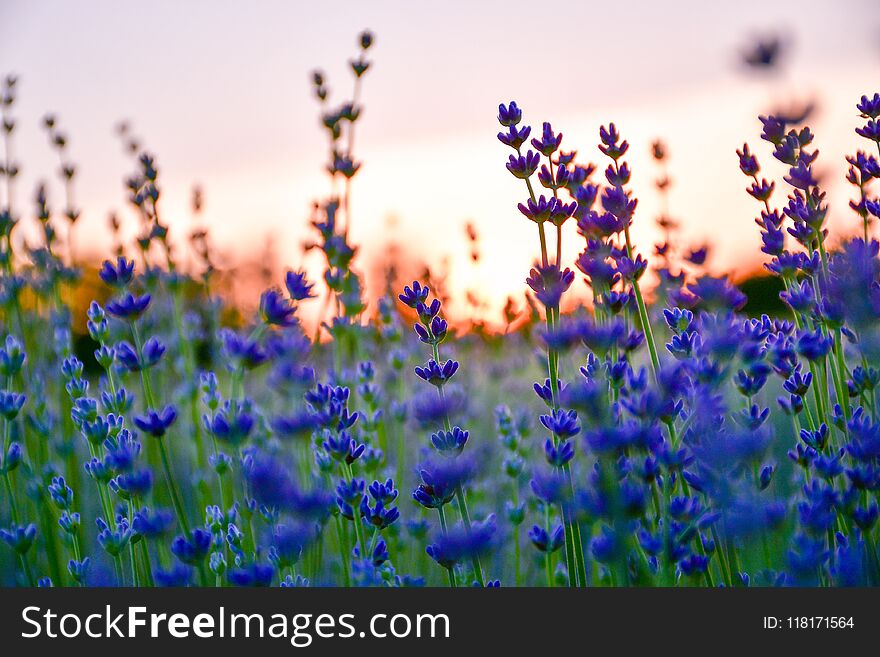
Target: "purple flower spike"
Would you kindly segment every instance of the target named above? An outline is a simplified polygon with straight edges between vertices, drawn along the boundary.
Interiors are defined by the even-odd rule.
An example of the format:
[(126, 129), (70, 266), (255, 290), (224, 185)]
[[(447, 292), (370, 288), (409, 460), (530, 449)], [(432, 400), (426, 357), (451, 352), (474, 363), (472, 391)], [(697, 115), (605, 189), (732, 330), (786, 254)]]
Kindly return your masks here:
[(285, 327), (296, 324), (295, 307), (291, 304), (290, 300), (284, 298), (280, 290), (273, 288), (263, 292), (260, 301), (260, 315), (265, 324)]
[(151, 294), (145, 294), (141, 296), (136, 296), (130, 293), (124, 295), (105, 304), (107, 312), (113, 316), (126, 321), (133, 321), (140, 317), (149, 305), (151, 300)]
[(601, 143), (599, 146), (600, 151), (607, 156), (616, 161), (626, 153), (629, 146), (627, 141), (619, 142), (620, 136), (614, 123), (610, 123), (607, 129), (602, 125), (599, 132)]
[(540, 154), (530, 150), (524, 155), (511, 155), (506, 166), (512, 175), (520, 179), (526, 179), (532, 176), (537, 169), (540, 161)]
[(444, 362), (442, 365), (437, 363), (434, 359), (430, 359), (427, 363), (425, 367), (415, 367), (415, 373), (420, 378), (433, 385), (440, 387), (450, 380), (457, 371), (459, 367), (459, 363), (451, 359)]
[(532, 139), (531, 144), (539, 152), (548, 157), (552, 155), (560, 146), (562, 138), (562, 133), (556, 134), (553, 131), (550, 123), (544, 121), (543, 128), (542, 139)]
[(497, 136), (500, 142), (518, 151), (522, 145), (528, 138), (531, 132), (530, 126), (525, 126), (518, 128), (515, 126), (511, 125), (506, 133), (504, 132), (499, 132)]
[(108, 260), (105, 260), (99, 274), (100, 278), (109, 286), (119, 288), (124, 288), (131, 282), (135, 266), (134, 261), (128, 261), (124, 256), (119, 256), (115, 264)]
[(518, 125), (522, 118), (522, 112), (515, 101), (511, 101), (506, 107), (503, 103), (499, 105), (498, 118), (500, 124), (506, 127)]
[(424, 303), (426, 300), (430, 291), (428, 287), (421, 285), (418, 281), (414, 281), (411, 286), (404, 286), (404, 292), (398, 296), (401, 302), (410, 307), (415, 309), (419, 303)]
[(866, 139), (880, 143), (880, 121), (873, 119), (869, 119), (863, 128), (856, 128), (855, 132), (860, 136)]
[(151, 435), (157, 438), (163, 437), (167, 431), (177, 418), (177, 411), (172, 405), (168, 405), (160, 412), (150, 409), (146, 415), (138, 416), (134, 418), (135, 425), (142, 431)]
[(315, 297), (315, 294), (312, 292), (313, 284), (308, 281), (304, 272), (300, 272), (288, 271), (285, 280), (286, 286), (291, 298), (295, 301), (299, 301)]
[(737, 150), (736, 152), (739, 159), (739, 165), (742, 172), (748, 176), (755, 176), (760, 170), (760, 168), (756, 158), (750, 151), (748, 144), (744, 144), (742, 150)]
[(860, 102), (856, 105), (863, 118), (870, 118), (875, 119), (880, 117), (880, 93), (876, 93), (870, 98), (865, 95), (862, 96)]
[(558, 306), (562, 296), (570, 287), (574, 279), (574, 273), (568, 268), (561, 272), (555, 265), (543, 266), (539, 265), (531, 270), (530, 275), (526, 282), (533, 291), (538, 299), (547, 308)]

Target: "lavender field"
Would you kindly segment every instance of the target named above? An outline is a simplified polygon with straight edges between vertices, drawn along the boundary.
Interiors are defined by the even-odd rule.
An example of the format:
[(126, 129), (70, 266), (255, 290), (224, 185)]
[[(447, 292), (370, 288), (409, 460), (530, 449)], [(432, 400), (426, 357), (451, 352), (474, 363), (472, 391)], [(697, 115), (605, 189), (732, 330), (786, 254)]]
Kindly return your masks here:
[[(629, 143), (625, 123), (596, 125), (593, 143), (570, 143), (563, 125), (549, 124), (508, 98), (483, 112), (498, 115), (497, 166), (509, 172), (509, 220), (530, 225), (535, 265), (522, 271), (521, 303), (509, 305), (502, 331), (447, 316), (446, 280), (430, 270), (415, 281), (389, 268), (386, 295), (374, 299), (366, 293), (359, 245), (351, 238), (353, 185), (362, 165), (355, 143), (372, 66), (373, 34), (363, 32), (348, 66), (348, 97), (340, 103), (319, 71), (311, 81), (331, 153), (324, 165), (334, 193), (316, 200), (309, 251), (321, 254), (322, 275), (305, 270), (297, 254), (283, 254), (287, 269), (248, 303), (236, 305), (227, 294), (231, 273), (217, 270), (209, 228), (179, 237), (163, 212), (162, 155), (133, 147), (125, 194), (140, 223), (135, 242), (108, 228), (114, 246), (99, 263), (78, 254), (94, 237), (78, 231), (77, 174), (60, 117), (20, 116), (17, 77), (2, 84), (3, 154), (0, 182), (0, 410), (3, 441), (0, 457), (0, 584), (10, 586), (278, 586), (623, 587), (872, 586), (880, 584), (878, 493), (880, 489), (880, 244), (874, 236), (880, 215), (880, 93), (831, 100), (850, 111), (862, 148), (847, 157), (852, 203), (831, 213), (808, 112), (761, 115), (728, 160), (753, 202), (753, 215), (738, 219), (766, 264), (754, 288), (766, 303), (762, 308), (725, 276), (706, 267), (707, 249), (688, 249), (672, 221), (660, 221), (661, 244), (635, 243), (630, 227), (656, 219), (639, 213), (638, 190), (632, 186), (631, 150), (647, 151), (661, 171), (668, 157), (664, 143)], [(57, 157), (64, 197), (51, 203), (43, 185), (33, 192), (16, 184), (27, 154), (16, 149), (17, 126), (40, 120)], [(788, 172), (776, 180), (764, 167), (770, 162)], [(569, 244), (577, 244), (577, 259), (564, 257)]]

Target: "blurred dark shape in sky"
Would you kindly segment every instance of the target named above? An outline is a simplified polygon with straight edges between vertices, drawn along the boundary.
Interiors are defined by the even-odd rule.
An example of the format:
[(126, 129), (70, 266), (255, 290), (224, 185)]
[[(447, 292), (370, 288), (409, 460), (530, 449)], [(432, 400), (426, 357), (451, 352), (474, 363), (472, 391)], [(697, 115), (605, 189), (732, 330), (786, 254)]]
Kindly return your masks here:
[(791, 126), (802, 125), (808, 122), (814, 115), (819, 106), (816, 100), (809, 100), (801, 103), (791, 103), (785, 106), (778, 108), (772, 113), (777, 117), (783, 120)]
[(742, 60), (749, 69), (763, 71), (778, 68), (781, 57), (786, 48), (781, 37), (775, 34), (767, 34), (762, 36), (754, 37), (751, 42), (742, 51)]

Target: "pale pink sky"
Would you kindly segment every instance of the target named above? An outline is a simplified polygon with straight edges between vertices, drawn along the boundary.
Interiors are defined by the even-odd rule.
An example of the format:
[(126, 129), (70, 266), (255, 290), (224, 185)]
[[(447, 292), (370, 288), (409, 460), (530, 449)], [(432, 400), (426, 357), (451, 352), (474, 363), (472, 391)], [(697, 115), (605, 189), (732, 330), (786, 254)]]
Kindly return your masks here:
[[(271, 231), (282, 263), (298, 267), (311, 201), (329, 191), (323, 168), (326, 149), (310, 87), (309, 71), (324, 68), (339, 101), (350, 85), (344, 62), (355, 52), (356, 34), (366, 26), (375, 32), (374, 66), (364, 81), (365, 114), (359, 126), (357, 156), (366, 162), (353, 187), (353, 240), (364, 243), (365, 255), (382, 252), (386, 239), (400, 242), (434, 262), (450, 257), (452, 286), (460, 291), (478, 280), (496, 309), (508, 293), (520, 293), (536, 249), (534, 227), (515, 210), (524, 190), (503, 168), (508, 150), (495, 140), (497, 102), (516, 99), (533, 125), (549, 119), (565, 136), (562, 146), (600, 163), (595, 146), (599, 124), (615, 120), (631, 144), (634, 189), (640, 200), (635, 239), (649, 253), (657, 207), (649, 145), (656, 136), (667, 142), (673, 179), (671, 212), (682, 221), (689, 244), (714, 241), (713, 266), (735, 272), (755, 264), (759, 237), (733, 151), (748, 139), (766, 165), (772, 165), (755, 117), (778, 101), (819, 99), (820, 111), (813, 122), (823, 168), (838, 181), (845, 172), (844, 154), (859, 146), (854, 105), (861, 94), (880, 90), (880, 7), (870, 0), (712, 3), (701, 1), (620, 3), (412, 2), (60, 2), (8, 0), (0, 5), (0, 71), (20, 75), (15, 148), (22, 169), (17, 205), (29, 207), (38, 179), (52, 178), (52, 201), (60, 209), (61, 191), (53, 179), (57, 163), (39, 123), (44, 113), (56, 112), (78, 166), (77, 200), (83, 211), (79, 235), (104, 233), (109, 210), (128, 213), (122, 181), (132, 168), (112, 129), (124, 118), (159, 160), (164, 214), (174, 227), (188, 226), (190, 189), (196, 181), (205, 188), (205, 213), (217, 243), (228, 250), (259, 249)], [(751, 35), (769, 31), (784, 33), (788, 44), (782, 73), (771, 79), (745, 76), (736, 55)], [(844, 206), (849, 191), (841, 183), (831, 187), (831, 224), (843, 230), (856, 221)], [(462, 226), (473, 219), (483, 239), (484, 261), (476, 271), (469, 264)], [(580, 250), (573, 225), (566, 237), (568, 261)]]

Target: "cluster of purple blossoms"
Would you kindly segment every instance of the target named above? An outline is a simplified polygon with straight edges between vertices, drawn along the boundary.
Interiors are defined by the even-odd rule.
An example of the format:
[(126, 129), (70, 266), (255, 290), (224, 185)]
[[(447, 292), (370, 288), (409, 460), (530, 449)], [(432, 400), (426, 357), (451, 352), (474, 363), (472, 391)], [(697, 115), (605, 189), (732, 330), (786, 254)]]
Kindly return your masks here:
[[(791, 318), (747, 317), (737, 314), (748, 300), (727, 278), (671, 271), (669, 257), (659, 275), (670, 290), (660, 323), (670, 336), (664, 359), (654, 338), (657, 320), (650, 315), (639, 283), (648, 264), (634, 249), (630, 231), (637, 203), (627, 190), (632, 171), (624, 159), (629, 147), (613, 124), (600, 130), (600, 151), (610, 159), (603, 184), (572, 189), (572, 215), (587, 246), (576, 263), (593, 295), (592, 315), (557, 319), (552, 309), (570, 285), (558, 260), (547, 275), (537, 266), (528, 283), (547, 312), (546, 344), (550, 377), (533, 388), (549, 411), (539, 419), (547, 435), (543, 451), (548, 468), (535, 470), (530, 484), (544, 522), (533, 525), (528, 538), (545, 557), (548, 585), (679, 583), (747, 585), (871, 583), (877, 556), (871, 531), (877, 520), (877, 464), (871, 447), (877, 375), (869, 365), (876, 351), (878, 243), (869, 239), (853, 239), (835, 253), (827, 246), (827, 203), (814, 169), (817, 156), (811, 131), (785, 117), (761, 117), (764, 139), (773, 146), (773, 155), (789, 168), (784, 180), (792, 190), (783, 208), (771, 205), (776, 184), (761, 178), (758, 160), (746, 144), (738, 153), (741, 171), (753, 181), (747, 192), (762, 204), (759, 224), (768, 270), (782, 279), (781, 300), (791, 309)], [(519, 127), (523, 113), (514, 103), (500, 108), (499, 119), (509, 130), (498, 138), (516, 151), (507, 168), (530, 185), (541, 155), (521, 150), (530, 129)], [(868, 188), (877, 171), (876, 159), (861, 152), (850, 159), (849, 180), (860, 189), (860, 199), (850, 206), (862, 217), (866, 237), (874, 204)], [(573, 157), (549, 162), (540, 183), (562, 190), (575, 171), (595, 171), (593, 165), (578, 167)], [(534, 198), (519, 210), (541, 226), (557, 211), (556, 202)], [(566, 382), (559, 368), (584, 346), (588, 353), (577, 380)], [(869, 123), (857, 133), (872, 141), (873, 101), (865, 96), (857, 109)], [(547, 158), (560, 143), (547, 125), (543, 139), (532, 143)], [(766, 535), (784, 535), (793, 519), (796, 523), (788, 548), (770, 548)], [(516, 444), (509, 410), (499, 423), (503, 444)], [(566, 556), (554, 575), (552, 555), (566, 545)], [(579, 459), (571, 440), (582, 436), (587, 459)], [(638, 352), (646, 343), (650, 356), (647, 368), (639, 363)], [(520, 508), (507, 513), (514, 527), (523, 521)], [(801, 479), (802, 499), (787, 492)], [(795, 438), (790, 450), (779, 438), (787, 434)], [(698, 253), (687, 262), (701, 265), (706, 253)], [(552, 523), (552, 508), (558, 508), (561, 525)], [(797, 250), (787, 249), (786, 237), (793, 238)], [(504, 462), (518, 476), (514, 458)], [(764, 564), (752, 574), (747, 569), (752, 563)], [(776, 387), (777, 404), (766, 403)]]
[[(431, 349), (431, 356), (424, 366), (414, 367), (418, 377), (437, 388), (437, 401), (435, 415), (442, 425), (430, 438), (434, 451), (419, 468), (420, 482), (411, 495), (424, 509), (437, 509), (442, 533), (426, 549), (431, 558), (447, 570), (450, 586), (457, 586), (456, 568), (463, 562), (471, 562), (474, 585), (485, 586), (484, 575), (480, 557), (492, 544), (494, 533), (494, 516), (490, 516), (485, 523), (472, 522), (467, 502), (466, 482), (473, 476), (474, 464), (463, 452), (470, 434), (450, 421), (456, 406), (447, 399), (445, 388), (459, 369), (459, 363), (451, 359), (442, 361), (439, 347), (449, 336), (449, 325), (441, 315), (442, 303), (437, 297), (429, 301), (430, 288), (415, 280), (411, 286), (405, 286), (398, 299), (416, 313), (414, 329), (419, 341)], [(449, 527), (445, 508), (455, 498), (461, 519), (461, 530)]]

